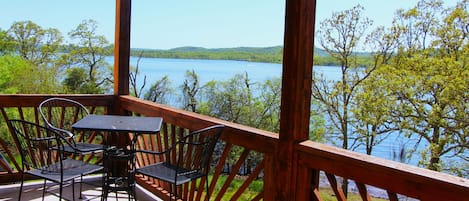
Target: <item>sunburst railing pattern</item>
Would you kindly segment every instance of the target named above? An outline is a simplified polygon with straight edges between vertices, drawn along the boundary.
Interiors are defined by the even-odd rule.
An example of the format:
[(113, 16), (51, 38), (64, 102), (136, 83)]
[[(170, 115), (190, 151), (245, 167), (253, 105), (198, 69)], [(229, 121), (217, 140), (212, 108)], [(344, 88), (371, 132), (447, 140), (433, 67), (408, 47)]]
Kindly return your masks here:
[[(0, 106), (1, 116), (0, 129), (3, 134), (0, 143), (2, 153), (9, 162), (0, 161), (0, 166), (4, 171), (0, 173), (0, 183), (6, 183), (19, 181), (17, 152), (14, 145), (10, 139), (11, 135), (5, 122), (9, 119), (22, 119), (42, 124), (37, 107), (41, 101), (53, 96), (67, 97), (78, 101), (87, 106), (92, 113), (149, 116), (163, 117), (163, 124), (159, 135), (147, 135), (150, 137), (138, 139), (136, 147), (154, 150), (162, 150), (180, 137), (191, 131), (216, 124), (225, 124), (225, 129), (222, 135), (213, 160), (213, 167), (209, 179), (209, 189), (204, 189), (203, 181), (193, 182), (182, 186), (180, 191), (184, 200), (205, 200), (206, 193), (210, 193), (211, 200), (268, 200), (268, 195), (273, 193), (274, 185), (278, 181), (273, 166), (273, 162), (279, 140), (277, 134), (177, 109), (127, 96), (99, 95), (0, 95)], [(295, 179), (299, 187), (296, 193), (299, 199), (306, 197), (311, 200), (323, 200), (325, 189), (332, 194), (338, 200), (348, 200), (353, 199), (345, 195), (340, 186), (340, 180), (347, 179), (356, 190), (352, 191), (362, 200), (371, 200), (374, 194), (370, 192), (377, 188), (381, 190), (384, 200), (405, 200), (409, 197), (421, 200), (465, 200), (469, 194), (469, 180), (386, 160), (325, 145), (307, 140), (294, 145), (298, 165), (305, 171), (298, 171)], [(169, 186), (163, 182), (137, 175), (136, 180), (140, 185), (161, 198), (167, 198)], [(137, 167), (157, 162), (162, 159), (139, 154), (136, 158)], [(127, 142), (131, 141), (133, 135), (129, 132)], [(248, 163), (250, 171), (245, 171)], [(101, 161), (86, 159), (98, 163)]]

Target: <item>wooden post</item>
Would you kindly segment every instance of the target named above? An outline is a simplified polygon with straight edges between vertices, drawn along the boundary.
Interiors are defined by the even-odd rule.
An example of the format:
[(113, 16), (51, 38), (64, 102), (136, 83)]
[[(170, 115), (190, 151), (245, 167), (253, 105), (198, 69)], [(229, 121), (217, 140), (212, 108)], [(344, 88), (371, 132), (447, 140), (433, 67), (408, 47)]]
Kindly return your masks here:
[[(120, 95), (129, 95), (130, 52), (131, 12), (131, 0), (116, 0), (116, 14), (115, 27), (114, 72), (114, 94), (118, 100)], [(126, 147), (130, 142), (129, 138), (124, 135), (120, 135), (116, 136), (107, 136), (112, 139), (110, 143), (116, 145), (121, 148)], [(115, 103), (112, 107), (110, 114), (117, 114), (121, 115), (125, 113), (124, 112), (121, 107), (117, 100)], [(121, 161), (115, 161), (117, 165), (116, 172), (121, 172), (125, 171), (125, 164)], [(110, 135), (116, 135), (116, 133), (110, 133)]]
[[(304, 140), (308, 139), (309, 133), (309, 127), (312, 75), (313, 59), (315, 10), (316, 0), (286, 0), (284, 43), (281, 104), (279, 142), (274, 161), (276, 171), (275, 171), (276, 181), (276, 188), (275, 200), (280, 200), (285, 201), (303, 199), (308, 197), (302, 193), (297, 195), (299, 185), (307, 184), (311, 185), (311, 175), (305, 167), (299, 167), (297, 158), (299, 157), (295, 153), (294, 146)], [(304, 177), (300, 175), (304, 173)]]
[(131, 0), (116, 0), (116, 11), (115, 34), (115, 39), (114, 62), (114, 95), (129, 95), (129, 71), (130, 49), (130, 33), (131, 25), (130, 27), (131, 17)]

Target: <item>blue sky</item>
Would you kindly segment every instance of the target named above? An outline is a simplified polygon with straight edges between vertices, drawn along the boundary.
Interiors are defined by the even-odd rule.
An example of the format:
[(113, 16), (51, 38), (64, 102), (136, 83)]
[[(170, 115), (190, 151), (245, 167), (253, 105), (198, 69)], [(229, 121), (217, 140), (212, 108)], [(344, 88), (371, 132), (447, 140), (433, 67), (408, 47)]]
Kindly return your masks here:
[[(240, 47), (238, 46), (259, 47), (283, 45), (284, 14), (285, 0), (199, 0), (195, 1), (159, 0), (132, 0), (132, 19), (131, 48), (143, 48), (166, 49), (183, 46), (197, 46), (209, 48)], [(85, 19), (93, 19), (98, 22), (99, 34), (104, 35), (110, 42), (114, 42), (115, 0), (0, 0), (1, 4), (0, 11), (0, 28), (5, 31), (16, 21), (31, 20), (44, 28), (58, 28), (65, 35)], [(373, 20), (375, 25), (386, 25), (390, 23), (395, 12), (398, 8), (410, 8), (419, 1), (413, 0), (317, 0), (317, 24), (324, 19), (330, 17), (333, 12), (349, 9), (358, 4), (365, 7), (364, 16)], [(447, 5), (454, 5), (455, 0), (445, 0)]]

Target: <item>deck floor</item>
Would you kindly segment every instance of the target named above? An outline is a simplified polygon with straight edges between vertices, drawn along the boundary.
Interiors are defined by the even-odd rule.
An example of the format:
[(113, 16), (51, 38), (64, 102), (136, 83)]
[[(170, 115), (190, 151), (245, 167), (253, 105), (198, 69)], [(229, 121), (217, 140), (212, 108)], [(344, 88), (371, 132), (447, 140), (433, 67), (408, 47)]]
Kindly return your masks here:
[[(34, 181), (25, 183), (23, 188), (22, 199), (20, 200), (41, 201), (42, 199), (42, 187), (43, 181)], [(16, 183), (18, 184), (0, 185), (0, 201), (17, 201), (19, 194), (20, 183)], [(96, 188), (95, 186), (84, 184), (83, 187), (83, 200), (88, 200), (97, 201), (101, 200), (100, 193), (101, 195), (101, 188)], [(136, 192), (138, 200), (154, 200), (161, 201), (161, 199), (155, 196), (144, 189), (137, 185)], [(124, 193), (119, 193), (116, 199), (116, 194), (111, 192), (108, 196), (108, 200), (128, 200), (128, 195)], [(72, 186), (67, 186), (64, 190), (64, 197), (68, 199), (68, 200), (72, 200)], [(101, 182), (99, 177), (85, 177), (86, 182), (98, 183)], [(49, 201), (58, 200), (60, 199), (55, 196), (50, 194), (46, 194), (45, 200)], [(80, 201), (78, 197), (79, 188), (79, 184), (75, 184), (75, 200)]]

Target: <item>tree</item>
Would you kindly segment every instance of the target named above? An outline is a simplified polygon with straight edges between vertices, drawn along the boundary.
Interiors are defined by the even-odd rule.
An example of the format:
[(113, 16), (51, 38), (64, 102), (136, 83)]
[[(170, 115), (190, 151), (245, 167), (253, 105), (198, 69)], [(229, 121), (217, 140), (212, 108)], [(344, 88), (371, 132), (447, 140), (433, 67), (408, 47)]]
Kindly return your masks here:
[[(258, 83), (251, 83), (247, 74), (238, 74), (226, 81), (211, 81), (204, 86), (201, 92), (201, 98), (199, 102), (198, 112), (207, 115), (233, 122), (258, 128), (273, 131), (278, 131), (279, 127), (279, 115), (278, 110), (280, 103), (280, 96), (274, 96), (280, 94), (280, 79), (271, 80), (266, 82), (262, 87), (261, 98), (258, 99), (254, 97), (252, 91)], [(244, 173), (249, 173), (262, 159), (261, 153), (251, 152), (246, 159), (244, 169)], [(243, 150), (242, 147), (234, 146), (231, 150), (231, 156), (239, 156)], [(229, 156), (227, 164), (233, 163), (233, 159)]]
[[(354, 139), (358, 142), (357, 146), (364, 146), (366, 154), (371, 155), (374, 147), (381, 143), (389, 136), (392, 131), (397, 131), (398, 127), (393, 122), (391, 112), (397, 101), (391, 94), (390, 90), (386, 88), (385, 78), (383, 78), (381, 73), (375, 72), (362, 82), (364, 83), (357, 86), (357, 92), (355, 96), (355, 100), (351, 107), (351, 111), (354, 118), (352, 122), (353, 129), (358, 136)], [(372, 55), (372, 63), (368, 69), (376, 69), (376, 71), (385, 70), (397, 48), (398, 34), (395, 30), (391, 29), (386, 30), (384, 27), (379, 27), (367, 36), (366, 43), (373, 50)]]
[[(350, 108), (356, 93), (357, 87), (376, 69), (372, 68), (365, 68), (357, 66), (356, 59), (356, 52), (360, 45), (360, 41), (365, 34), (366, 29), (373, 23), (367, 18), (362, 18), (361, 14), (364, 8), (360, 4), (351, 9), (340, 12), (333, 13), (331, 17), (321, 22), (317, 35), (320, 44), (325, 51), (340, 62), (342, 79), (338, 81), (328, 81), (321, 75), (313, 74), (312, 99), (321, 102), (331, 124), (328, 128), (340, 133), (339, 139), (342, 140), (342, 148), (349, 149), (354, 146), (349, 144), (349, 139), (354, 137), (349, 136), (351, 119)], [(344, 178), (342, 188), (346, 195), (348, 191), (348, 181)]]
[(138, 87), (137, 84), (137, 79), (140, 72), (139, 70), (139, 66), (141, 59), (143, 56), (144, 51), (141, 51), (138, 57), (136, 66), (135, 67), (131, 69), (131, 71), (129, 75), (130, 87), (131, 91), (131, 95), (136, 96), (134, 97), (140, 98), (144, 88), (146, 85), (146, 75), (144, 75), (143, 83), (142, 86)]
[(109, 43), (104, 36), (96, 34), (97, 22), (93, 20), (85, 20), (69, 33), (70, 38), (76, 43), (70, 45), (69, 54), (63, 55), (66, 65), (86, 69), (87, 75), (85, 82), (90, 83), (86, 86), (90, 87), (87, 93), (104, 93), (111, 89), (111, 84), (113, 81), (111, 66), (106, 62), (105, 57), (111, 54), (110, 50), (107, 47)]
[(27, 93), (33, 91), (26, 91), (31, 87), (26, 85), (30, 79), (34, 79), (30, 76), (35, 76), (30, 72), (35, 70), (29, 62), (18, 56), (6, 55), (4, 56), (0, 56), (0, 93), (4, 94)]
[(196, 112), (197, 108), (197, 104), (198, 102), (196, 98), (197, 95), (201, 88), (199, 85), (199, 78), (197, 74), (196, 74), (194, 70), (190, 71), (186, 71), (185, 75), (185, 79), (183, 85), (181, 86), (182, 90), (183, 97), (182, 100), (183, 108), (184, 110), (188, 110), (194, 112)]
[(203, 97), (200, 102), (199, 113), (200, 113), (219, 118), (225, 120), (246, 125), (252, 125), (252, 121), (249, 121), (253, 118), (248, 111), (252, 109), (252, 97), (249, 80), (246, 74), (236, 74), (235, 76), (227, 81), (210, 81), (204, 86)]
[(44, 29), (31, 21), (22, 21), (20, 22), (16, 22), (11, 26), (7, 32), (7, 36), (3, 37), (3, 41), (2, 43), (7, 52), (18, 55), (31, 64), (33, 68), (29, 74), (30, 75), (21, 85), (28, 85), (28, 89), (24, 88), (24, 93), (57, 93), (60, 91), (55, 62), (57, 54), (62, 41), (61, 33), (56, 28)]
[(0, 56), (3, 55), (10, 53), (12, 53), (14, 48), (13, 47), (13, 42), (11, 38), (8, 34), (8, 32), (0, 29)]
[(400, 31), (400, 42), (401, 47), (411, 51), (411, 50), (426, 49), (428, 44), (431, 39), (430, 34), (431, 28), (436, 26), (438, 20), (437, 17), (442, 11), (442, 1), (438, 0), (431, 0), (429, 1), (419, 1), (416, 6), (408, 10), (399, 9), (396, 13), (395, 19), (394, 20), (395, 28)]
[(98, 88), (97, 88), (91, 83), (87, 81), (87, 72), (85, 69), (77, 67), (71, 67), (66, 70), (66, 76), (62, 83), (65, 89), (65, 93), (85, 94), (89, 93), (93, 94), (102, 93), (102, 91)]
[(20, 22), (16, 22), (12, 25), (8, 31), (8, 34), (12, 41), (12, 45), (19, 55), (36, 66), (46, 65), (50, 63), (54, 58), (63, 40), (61, 34), (58, 30), (53, 28), (49, 29), (44, 29), (31, 21), (22, 21)]
[(173, 90), (171, 88), (171, 82), (168, 77), (169, 76), (165, 76), (159, 80), (157, 80), (154, 84), (150, 86), (150, 87), (146, 94), (145, 92), (144, 99), (163, 104), (167, 104), (168, 102), (169, 96)]
[[(407, 11), (399, 12), (397, 18), (402, 20), (395, 26), (399, 29), (402, 35), (400, 46), (396, 56), (384, 77), (389, 88), (397, 99), (398, 103), (393, 115), (397, 119), (396, 124), (402, 129), (419, 138), (419, 142), (423, 141), (426, 148), (422, 153), (420, 164), (432, 170), (441, 171), (451, 171), (462, 176), (469, 176), (468, 172), (460, 169), (468, 164), (469, 133), (469, 79), (468, 81), (469, 69), (467, 60), (469, 49), (469, 28), (468, 0), (462, 0), (454, 8), (442, 10), (440, 1), (420, 1), (417, 6)], [(417, 26), (412, 29), (405, 28), (411, 23), (422, 24), (429, 23), (425, 26)], [(434, 19), (428, 20), (429, 13), (441, 13), (441, 16), (433, 15)], [(458, 163), (448, 162), (455, 157), (462, 159)], [(446, 164), (442, 162), (442, 157), (449, 157)], [(412, 34), (414, 42), (409, 41)]]
[(354, 143), (356, 147), (361, 146), (365, 147), (365, 153), (371, 155), (375, 147), (388, 138), (392, 131), (398, 131), (398, 127), (394, 123), (392, 115), (393, 108), (397, 102), (396, 98), (393, 96), (389, 96), (391, 92), (386, 87), (385, 79), (378, 75), (374, 75), (379, 73), (377, 72), (372, 76), (365, 80), (362, 85), (358, 87), (354, 103), (350, 108), (354, 118), (351, 123), (351, 124), (356, 135)]
[[(281, 86), (281, 78), (274, 78), (267, 80), (261, 84), (260, 89), (260, 95), (256, 100), (255, 105), (260, 108), (257, 120), (259, 121), (256, 123), (255, 127), (264, 129), (269, 131), (278, 133), (280, 129), (280, 108)], [(257, 118), (253, 118), (254, 120)]]

